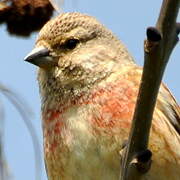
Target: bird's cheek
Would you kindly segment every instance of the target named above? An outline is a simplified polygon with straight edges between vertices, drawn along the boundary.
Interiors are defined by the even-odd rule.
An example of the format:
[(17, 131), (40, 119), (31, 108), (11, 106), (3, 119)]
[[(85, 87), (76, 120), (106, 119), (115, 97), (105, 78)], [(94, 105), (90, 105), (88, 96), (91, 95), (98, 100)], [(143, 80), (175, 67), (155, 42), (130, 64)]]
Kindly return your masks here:
[(64, 68), (70, 67), (71, 63), (72, 64), (69, 60), (69, 59), (62, 57), (58, 57), (57, 62), (58, 67), (62, 68), (60, 69), (66, 69)]

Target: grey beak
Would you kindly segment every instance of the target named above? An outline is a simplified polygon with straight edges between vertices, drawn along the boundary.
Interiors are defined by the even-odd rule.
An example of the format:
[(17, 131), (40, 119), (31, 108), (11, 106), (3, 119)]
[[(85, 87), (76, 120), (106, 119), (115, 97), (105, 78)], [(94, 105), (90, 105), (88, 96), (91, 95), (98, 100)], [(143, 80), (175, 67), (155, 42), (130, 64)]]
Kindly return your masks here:
[(33, 64), (38, 66), (44, 68), (54, 65), (53, 58), (50, 54), (50, 51), (46, 48), (42, 46), (41, 46), (39, 47), (38, 47), (32, 50), (24, 59), (24, 61), (26, 61)]

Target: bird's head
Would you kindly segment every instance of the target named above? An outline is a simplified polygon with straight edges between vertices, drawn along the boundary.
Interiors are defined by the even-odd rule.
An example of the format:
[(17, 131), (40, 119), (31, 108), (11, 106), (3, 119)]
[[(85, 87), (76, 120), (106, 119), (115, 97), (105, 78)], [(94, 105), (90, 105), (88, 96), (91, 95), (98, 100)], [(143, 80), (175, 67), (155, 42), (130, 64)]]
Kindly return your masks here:
[(37, 40), (36, 45), (32, 52), (26, 56), (25, 60), (40, 67), (40, 71), (39, 80), (42, 81), (45, 79), (57, 80), (61, 86), (61, 87), (66, 88), (82, 87), (87, 85), (92, 84), (104, 78), (113, 71), (113, 69), (132, 60), (126, 49), (120, 41), (107, 29), (94, 18), (80, 13), (64, 13), (51, 20), (44, 26), (40, 32)]

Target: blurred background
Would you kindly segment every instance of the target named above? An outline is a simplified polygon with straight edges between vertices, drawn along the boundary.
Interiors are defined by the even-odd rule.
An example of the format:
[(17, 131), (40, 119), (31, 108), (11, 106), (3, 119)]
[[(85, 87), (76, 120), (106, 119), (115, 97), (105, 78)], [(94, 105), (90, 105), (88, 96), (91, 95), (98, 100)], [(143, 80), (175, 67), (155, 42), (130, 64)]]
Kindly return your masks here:
[[(149, 26), (154, 26), (156, 22), (161, 6), (162, 0), (156, 0), (146, 1), (142, 0), (136, 1), (110, 0), (112, 1), (102, 0), (65, 0), (62, 6), (62, 12), (76, 11), (89, 14), (94, 16), (117, 35), (124, 43), (128, 48), (130, 52), (134, 57), (136, 61), (139, 65), (143, 65), (143, 44), (145, 37), (146, 28)], [(42, 152), (42, 136), (40, 114), (40, 100), (36, 78), (37, 67), (23, 61), (24, 57), (30, 52), (34, 45), (36, 38), (38, 32), (34, 32), (28, 37), (23, 37), (11, 35), (6, 31), (7, 27), (5, 23), (0, 24), (0, 82), (20, 95), (29, 105), (34, 114), (31, 119), (38, 135), (38, 139), (40, 143)], [(3, 96), (0, 93), (0, 100), (4, 107), (5, 112), (4, 135), (4, 148), (6, 159), (7, 159), (12, 179), (17, 180), (31, 180), (35, 179), (35, 164), (34, 153), (31, 139), (28, 131), (19, 114), (12, 104)], [(180, 76), (179, 72), (180, 62), (180, 48), (178, 44), (174, 50), (169, 63), (163, 80), (171, 90), (178, 102), (180, 101), (180, 82), (178, 77)], [(43, 180), (47, 180), (43, 163)], [(55, 11), (54, 16), (59, 14)], [(180, 21), (180, 15), (177, 20)]]

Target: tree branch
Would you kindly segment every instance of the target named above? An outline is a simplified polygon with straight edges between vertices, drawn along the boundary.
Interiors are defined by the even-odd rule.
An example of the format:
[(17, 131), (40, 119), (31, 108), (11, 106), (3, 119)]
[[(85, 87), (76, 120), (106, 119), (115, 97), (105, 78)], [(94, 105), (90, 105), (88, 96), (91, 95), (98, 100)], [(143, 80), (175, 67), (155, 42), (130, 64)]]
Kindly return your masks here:
[(147, 149), (152, 118), (157, 96), (164, 71), (168, 61), (170, 55), (173, 49), (178, 41), (178, 34), (180, 30), (180, 25), (176, 23), (176, 19), (178, 14), (180, 4), (180, 0), (163, 0), (163, 1), (159, 17), (155, 27), (151, 27), (147, 29), (147, 40), (145, 40), (144, 45), (145, 60), (141, 82), (134, 115), (131, 129), (127, 146), (124, 154), (121, 171), (120, 180), (131, 180), (135, 179), (137, 180), (141, 178), (143, 173), (147, 172), (150, 168), (151, 162), (151, 152)]
[[(32, 111), (31, 113), (30, 109), (24, 100), (16, 93), (9, 88), (8, 88), (1, 83), (0, 84), (0, 93), (2, 93), (15, 107), (21, 116), (31, 136), (34, 149), (35, 157), (35, 179), (37, 180), (41, 180), (42, 170), (41, 172), (41, 167), (42, 163), (40, 146), (38, 140), (36, 133), (36, 132), (30, 118), (32, 115)], [(2, 130), (0, 127), (0, 180), (2, 179), (3, 180), (8, 179), (8, 173), (3, 152), (2, 136)], [(0, 114), (1, 112), (0, 117), (1, 122), (0, 123), (2, 123), (3, 117), (3, 110), (0, 106)]]
[(0, 180), (8, 180), (9, 178), (9, 172), (7, 166), (6, 159), (4, 153), (3, 143), (4, 127), (4, 111), (3, 106), (1, 102), (1, 99), (0, 101)]

